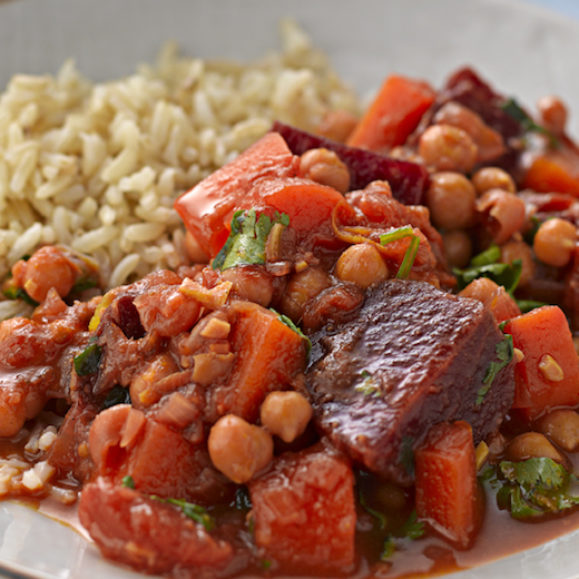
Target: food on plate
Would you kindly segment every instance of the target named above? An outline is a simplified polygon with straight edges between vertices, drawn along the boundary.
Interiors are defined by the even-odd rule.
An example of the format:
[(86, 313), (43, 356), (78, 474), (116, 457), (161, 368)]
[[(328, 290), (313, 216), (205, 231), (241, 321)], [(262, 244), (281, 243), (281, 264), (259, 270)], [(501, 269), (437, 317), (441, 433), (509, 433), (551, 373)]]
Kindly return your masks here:
[[(97, 230), (57, 239), (47, 199), (59, 196), (46, 166), (27, 184), (44, 193), (27, 202), (48, 220), (28, 248), (31, 256), (14, 255), (2, 287), (8, 303), (28, 303), (29, 315), (12, 315), (0, 324), (0, 434), (2, 441), (0, 492), (7, 497), (48, 497), (77, 505), (79, 520), (105, 557), (145, 573), (177, 577), (294, 576), (395, 577), (405, 573), (444, 572), (465, 565), (465, 554), (476, 553), (471, 565), (508, 553), (493, 537), (500, 524), (525, 548), (578, 524), (576, 477), (579, 413), (579, 362), (573, 337), (579, 330), (579, 254), (577, 250), (579, 151), (565, 132), (565, 107), (557, 98), (543, 99), (535, 119), (513, 99), (495, 92), (472, 68), (459, 69), (439, 91), (422, 80), (388, 76), (369, 107), (356, 118), (355, 104), (337, 81), (328, 70), (322, 82), (311, 76), (321, 65), (298, 30), (289, 28), (288, 69), (242, 69), (218, 64), (202, 73), (201, 61), (170, 61), (166, 88), (150, 70), (114, 88), (100, 87), (90, 98), (112, 98), (105, 108), (113, 116), (110, 142), (102, 143), (103, 166), (92, 165), (90, 183), (102, 192), (85, 198), (87, 182), (74, 189), (115, 230), (108, 247), (78, 244)], [(199, 110), (211, 111), (211, 97), (241, 73), (240, 88), (255, 78), (285, 86), (303, 76), (303, 83), (281, 108), (262, 109), (263, 118), (242, 139), (254, 142), (241, 153), (230, 140), (255, 120), (237, 109), (229, 121), (239, 123), (221, 138), (191, 151), (181, 138), (198, 139)], [(145, 107), (176, 82), (175, 100), (193, 97), (197, 114), (183, 117), (188, 105), (165, 102), (172, 130), (183, 132), (159, 158), (123, 138), (139, 124), (124, 112), (128, 90), (152, 81), (141, 102), (140, 131), (153, 131), (155, 115)], [(86, 125), (97, 121), (81, 109), (64, 123), (85, 127), (51, 161), (67, 164), (91, 140)], [(150, 193), (169, 216), (151, 239), (137, 220)], [(36, 141), (34, 167), (66, 132), (54, 126)], [(306, 114), (294, 97), (319, 89), (317, 104)], [(145, 257), (172, 241), (175, 261)], [(166, 204), (173, 189), (187, 189), (173, 201), (175, 211)], [(198, 165), (216, 146), (222, 154)], [(80, 83), (69, 71), (58, 82)], [(81, 153), (77, 172), (91, 158)], [(133, 207), (134, 217), (113, 212)], [(166, 123), (155, 126), (170, 140)], [(131, 199), (115, 206), (115, 195)], [(126, 231), (137, 232), (127, 246)]]

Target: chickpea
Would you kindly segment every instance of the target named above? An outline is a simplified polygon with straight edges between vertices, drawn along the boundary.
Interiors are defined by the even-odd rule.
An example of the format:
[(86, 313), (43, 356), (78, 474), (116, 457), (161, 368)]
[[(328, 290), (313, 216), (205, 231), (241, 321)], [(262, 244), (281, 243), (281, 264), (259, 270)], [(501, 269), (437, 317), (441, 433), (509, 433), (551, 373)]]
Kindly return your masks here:
[(316, 133), (333, 140), (343, 143), (345, 143), (359, 121), (353, 114), (345, 110), (330, 111), (326, 114), (317, 128)]
[(472, 254), (472, 242), (470, 237), (464, 230), (454, 230), (444, 233), (442, 236), (446, 257), (450, 266), (462, 268), (467, 266), (470, 261)]
[(251, 424), (236, 415), (230, 414), (220, 418), (211, 428), (208, 440), (208, 447), (211, 460), (215, 467), (235, 483), (240, 484), (247, 482), (259, 471), (269, 464), (273, 457), (273, 441), (271, 435), (262, 428)]
[(426, 203), (430, 211), (432, 222), (437, 227), (451, 230), (466, 228), (472, 224), (475, 213), (475, 200), (476, 196), (474, 188), (470, 181), (461, 173), (446, 171), (433, 174), (426, 195)]
[(365, 243), (350, 246), (341, 254), (336, 263), (335, 268), (335, 274), (340, 280), (352, 282), (365, 289), (388, 278), (388, 268), (380, 253), (372, 244)]
[(260, 409), (260, 416), (262, 424), (272, 433), (276, 435), (287, 443), (291, 443), (304, 432), (313, 414), (313, 410), (308, 400), (301, 393), (294, 391), (276, 391), (267, 395)]
[(497, 167), (484, 167), (475, 172), (472, 178), (472, 182), (478, 195), (481, 195), (491, 189), (500, 189), (512, 193), (516, 193), (516, 186), (514, 181), (510, 174), (503, 170)]
[(511, 236), (522, 228), (525, 222), (526, 216), (525, 204), (523, 200), (516, 196), (501, 189), (491, 189), (483, 194), (477, 201), (476, 206), (478, 211), (482, 213), (486, 213), (492, 218), (490, 230), (493, 240), (496, 244), (501, 245), (511, 238)]
[(566, 464), (566, 459), (552, 444), (543, 434), (536, 432), (527, 432), (517, 436), (510, 441), (506, 448), (505, 455), (508, 460), (515, 461), (523, 461), (532, 458), (540, 458), (542, 457), (549, 458), (561, 464)]
[(579, 448), (579, 415), (576, 411), (569, 409), (558, 409), (550, 412), (539, 420), (536, 426), (537, 430), (547, 436), (560, 447), (567, 451), (572, 452)]
[(304, 308), (307, 302), (332, 284), (331, 280), (328, 274), (320, 268), (314, 267), (307, 267), (305, 270), (295, 273), (290, 280), (281, 301), (281, 308), (283, 312), (294, 320), (298, 320), (302, 317)]
[(544, 96), (537, 103), (537, 107), (541, 116), (541, 121), (544, 126), (555, 134), (560, 134), (564, 132), (567, 121), (568, 112), (566, 106), (561, 99), (555, 96)]
[(23, 288), (30, 297), (38, 302), (43, 302), (51, 288), (55, 288), (60, 297), (65, 298), (71, 290), (76, 280), (79, 269), (55, 246), (44, 246), (35, 252), (25, 264), (23, 271)]
[(572, 256), (577, 235), (576, 227), (570, 222), (560, 218), (552, 218), (542, 223), (535, 234), (533, 248), (538, 259), (546, 264), (558, 267), (562, 267), (568, 264)]
[(339, 158), (334, 152), (323, 148), (309, 150), (301, 156), (299, 168), (299, 174), (303, 177), (308, 178), (318, 183), (332, 187), (340, 192), (345, 193), (349, 190), (350, 180), (350, 174), (348, 168)]
[(451, 101), (442, 106), (435, 115), (434, 122), (438, 124), (444, 124), (453, 126), (463, 130), (471, 137), (477, 148), (477, 162), (486, 162), (501, 156), (506, 150), (503, 138), (499, 133), (487, 125), (480, 116), (470, 109), (455, 102)]
[(521, 240), (511, 240), (501, 246), (501, 262), (509, 264), (515, 260), (520, 258), (522, 265), (521, 273), (518, 285), (519, 287), (523, 287), (529, 283), (534, 276), (535, 270), (535, 263), (533, 257), (533, 253), (531, 248), (528, 244)]
[(191, 232), (187, 230), (184, 243), (185, 247), (185, 250), (188, 256), (192, 263), (208, 263), (209, 257), (204, 251), (199, 244), (197, 240)]
[(472, 169), (477, 159), (477, 148), (471, 137), (463, 129), (444, 124), (430, 126), (420, 137), (418, 151), (426, 165), (430, 166), (439, 171), (456, 171), (466, 173)]
[(224, 280), (232, 282), (232, 287), (236, 294), (243, 299), (256, 303), (264, 307), (268, 307), (273, 297), (273, 279), (271, 275), (261, 267), (257, 266), (237, 266), (225, 270), (221, 275)]

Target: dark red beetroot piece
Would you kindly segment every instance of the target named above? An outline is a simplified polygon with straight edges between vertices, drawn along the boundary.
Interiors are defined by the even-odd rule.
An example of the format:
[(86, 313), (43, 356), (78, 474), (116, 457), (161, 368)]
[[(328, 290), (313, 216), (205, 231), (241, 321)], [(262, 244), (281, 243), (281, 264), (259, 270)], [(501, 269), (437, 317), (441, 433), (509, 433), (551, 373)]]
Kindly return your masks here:
[(147, 573), (171, 573), (184, 578), (214, 577), (230, 563), (234, 555), (232, 546), (227, 542), (214, 537), (202, 526), (184, 515), (175, 507), (144, 496), (134, 490), (113, 484), (99, 477), (96, 482), (86, 485), (82, 492), (79, 505), (79, 516), (81, 522), (104, 555), (111, 559)]
[(249, 487), (252, 502), (256, 544), (265, 550), (266, 555), (276, 561), (282, 568), (298, 574), (313, 571), (317, 573), (336, 571), (346, 573), (353, 568), (355, 555), (354, 544), (356, 521), (352, 471), (347, 459), (320, 445), (297, 454), (287, 453), (278, 458), (271, 469), (261, 477), (250, 482)]
[(394, 198), (406, 205), (414, 205), (421, 204), (424, 192), (428, 184), (428, 172), (423, 166), (410, 162), (398, 160), (366, 150), (345, 145), (320, 136), (309, 133), (276, 121), (271, 129), (283, 137), (292, 152), (297, 155), (301, 155), (308, 150), (316, 148), (324, 148), (334, 151), (349, 168), (351, 177), (350, 190), (364, 189), (371, 181), (384, 180), (390, 183)]
[(513, 362), (501, 369), (491, 382), (487, 392), (483, 381), (491, 362), (499, 362), (496, 348), (503, 338), (490, 312), (478, 301), (450, 295), (422, 282), (391, 280), (371, 291), (357, 316), (336, 330), (329, 325), (313, 335), (312, 363), (306, 375), (306, 383), (313, 400), (319, 426), (337, 447), (370, 470), (401, 484), (410, 484), (413, 479), (412, 452), (423, 440), (431, 426), (443, 421), (464, 420), (472, 425), (475, 444), (495, 431), (512, 405), (514, 394)]

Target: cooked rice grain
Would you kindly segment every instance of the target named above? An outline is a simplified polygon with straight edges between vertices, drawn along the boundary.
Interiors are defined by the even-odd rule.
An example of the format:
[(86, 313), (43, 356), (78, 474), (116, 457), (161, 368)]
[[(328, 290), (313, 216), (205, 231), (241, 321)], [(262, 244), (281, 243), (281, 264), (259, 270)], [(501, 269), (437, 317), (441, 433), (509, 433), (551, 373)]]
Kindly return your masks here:
[[(282, 50), (248, 66), (229, 62), (212, 62), (180, 57), (173, 43), (163, 49), (155, 66), (141, 66), (135, 74), (127, 78), (102, 84), (92, 84), (77, 72), (72, 62), (66, 62), (56, 76), (15, 75), (0, 98), (0, 275), (5, 276), (15, 261), (42, 243), (61, 243), (94, 256), (101, 266), (103, 283), (109, 287), (163, 267), (176, 267), (185, 260), (182, 226), (172, 206), (176, 197), (261, 137), (276, 118), (305, 129), (313, 129), (328, 110), (340, 108), (358, 112), (356, 96), (338, 79), (321, 52), (313, 48), (308, 37), (292, 21), (281, 23)], [(4, 305), (0, 317), (14, 309)]]

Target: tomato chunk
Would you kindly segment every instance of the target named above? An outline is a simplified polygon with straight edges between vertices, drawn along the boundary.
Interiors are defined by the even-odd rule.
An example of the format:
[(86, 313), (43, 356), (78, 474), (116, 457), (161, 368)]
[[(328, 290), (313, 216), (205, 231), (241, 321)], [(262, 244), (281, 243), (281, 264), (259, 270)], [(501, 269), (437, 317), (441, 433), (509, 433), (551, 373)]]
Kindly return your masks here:
[[(105, 557), (131, 566), (147, 573), (165, 573), (182, 569), (210, 569), (215, 573), (226, 566), (233, 557), (233, 550), (230, 544), (213, 536), (204, 529), (202, 525), (194, 522), (175, 508), (142, 495), (134, 490), (115, 485), (100, 477), (96, 482), (86, 485), (82, 492), (79, 505), (79, 518)], [(193, 577), (192, 573), (181, 576)]]
[(354, 481), (350, 465), (342, 458), (323, 449), (317, 448), (296, 454), (286, 454), (281, 456), (270, 471), (258, 479), (251, 481), (249, 486), (255, 523), (255, 542), (275, 561), (295, 573), (333, 571), (347, 572), (354, 565), (354, 542), (356, 519), (353, 486)]
[(228, 227), (233, 214), (254, 184), (264, 178), (296, 176), (299, 158), (293, 155), (280, 135), (276, 133), (269, 133), (234, 160), (215, 172), (177, 199), (174, 206), (188, 229), (194, 236), (204, 252), (213, 257), (217, 254), (227, 238), (229, 232)]

